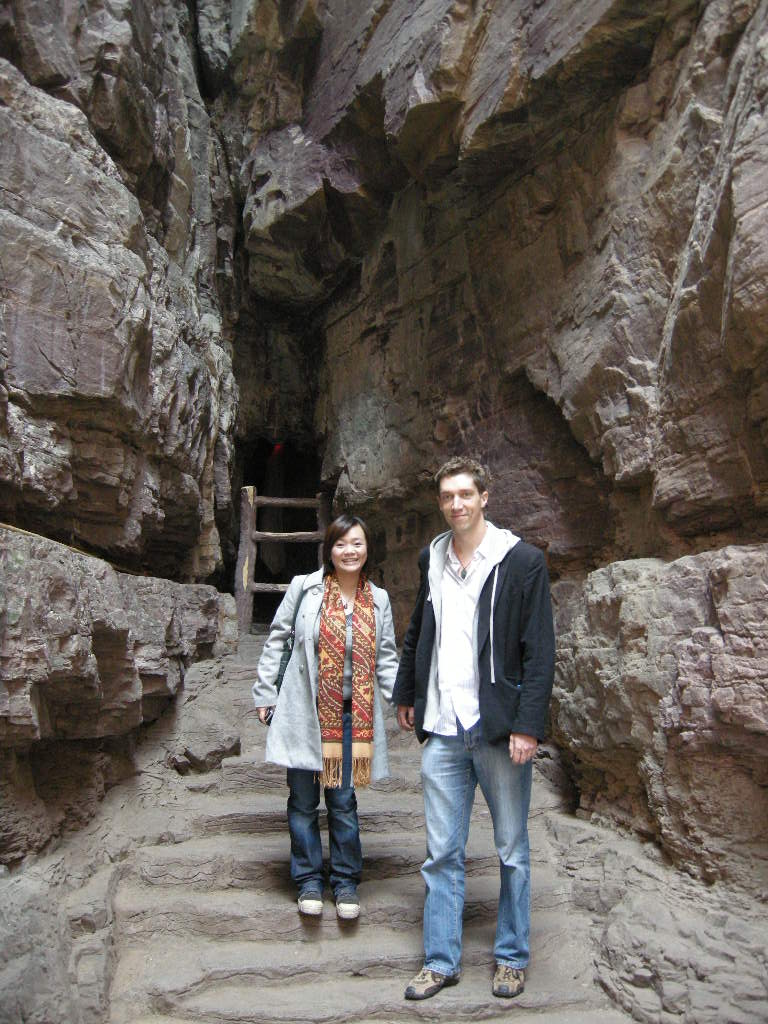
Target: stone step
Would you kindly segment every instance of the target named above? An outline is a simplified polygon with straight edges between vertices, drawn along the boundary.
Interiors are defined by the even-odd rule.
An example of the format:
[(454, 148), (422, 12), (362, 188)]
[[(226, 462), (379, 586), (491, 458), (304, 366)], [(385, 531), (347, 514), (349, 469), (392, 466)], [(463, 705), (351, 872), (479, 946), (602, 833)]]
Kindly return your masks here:
[[(121, 883), (113, 899), (112, 907), (119, 935), (131, 941), (138, 936), (147, 937), (158, 930), (171, 934), (206, 936), (215, 939), (255, 941), (275, 936), (301, 941), (320, 936), (324, 941), (339, 938), (333, 903), (328, 895), (322, 917), (309, 922), (312, 931), (307, 932), (307, 920), (297, 913), (294, 889), (286, 875), (282, 883), (268, 890), (243, 888), (209, 889), (178, 885), (144, 885), (134, 879), (127, 879)], [(379, 927), (401, 930), (420, 927), (423, 907), (423, 884), (419, 874), (365, 881), (359, 887), (362, 912), (358, 926), (361, 932), (375, 934)], [(498, 875), (494, 864), (493, 870), (470, 875), (467, 879), (464, 917), (466, 922), (482, 919), (495, 919), (498, 894)], [(573, 908), (569, 883), (563, 881), (551, 867), (538, 868), (534, 880), (532, 904), (535, 911), (569, 913)]]
[[(515, 1020), (537, 1022), (541, 1024), (633, 1024), (632, 1018), (608, 1007), (595, 1008), (576, 1010), (570, 1007), (564, 1010), (547, 1010), (544, 1018), (539, 1010), (529, 1010), (522, 1008), (508, 1007), (507, 1011), (511, 1016), (513, 1012)], [(353, 1024), (407, 1024), (411, 1021), (425, 1018), (409, 1008), (419, 1004), (403, 1004), (404, 1008), (401, 1014), (388, 1017), (384, 1020), (367, 1017), (361, 1020), (356, 1020)], [(191, 1018), (152, 1014), (128, 1018), (124, 1024), (200, 1024)], [(298, 1019), (297, 1024), (315, 1020), (309, 1013)], [(214, 1024), (228, 1024), (223, 1018), (213, 1018)], [(494, 1019), (476, 1015), (471, 1020), (478, 1021)], [(452, 1024), (452, 1018), (442, 1017), (442, 1024)], [(444, 997), (442, 993), (438, 997)]]
[(273, 764), (268, 764), (263, 761), (263, 753), (252, 752), (248, 754), (224, 758), (221, 764), (221, 776), (219, 782), (219, 792), (226, 793), (241, 791), (262, 792), (268, 789), (286, 789), (286, 767)]
[[(422, 962), (421, 930), (418, 926), (404, 931), (382, 927), (366, 932), (361, 922), (320, 921), (301, 919), (305, 939), (271, 937), (263, 941), (206, 941), (193, 933), (179, 946), (157, 936), (132, 947), (122, 947), (111, 994), (111, 1024), (121, 1024), (132, 1019), (138, 1011), (180, 1012), (188, 1010), (189, 996), (196, 1000), (213, 991), (223, 1005), (228, 1001), (227, 991), (234, 987), (246, 1006), (262, 1006), (267, 999), (274, 1010), (282, 1006), (286, 980), (302, 989), (314, 1015), (314, 988), (334, 979), (342, 992), (350, 979), (394, 979), (401, 999), (404, 986)], [(539, 990), (537, 1003), (549, 1007), (566, 1003), (573, 1008), (585, 1002), (596, 1003), (591, 958), (573, 927), (564, 925), (561, 912), (537, 911), (534, 915), (531, 939), (532, 957), (528, 988)], [(479, 1007), (494, 1002), (488, 992), (495, 924), (494, 916), (485, 914), (466, 923), (464, 933), (462, 990), (465, 997), (476, 998)], [(514, 1004), (503, 1004), (518, 1011), (522, 1006), (517, 999)], [(337, 941), (328, 941), (327, 932), (333, 931)], [(290, 1019), (279, 1013), (275, 1020)], [(298, 1019), (325, 1019), (305, 1016)], [(403, 1012), (411, 1005), (403, 1002)]]
[[(192, 818), (184, 832), (169, 828), (167, 835), (147, 836), (147, 846), (159, 842), (165, 846), (177, 845), (193, 835), (203, 839), (225, 835), (231, 838), (238, 835), (258, 838), (259, 843), (265, 843), (275, 836), (287, 838), (287, 786), (280, 790), (272, 790), (257, 794), (248, 792), (220, 795), (213, 792), (197, 793)], [(358, 813), (364, 851), (374, 857), (372, 842), (377, 836), (383, 840), (395, 859), (402, 847), (415, 843), (423, 850), (416, 858), (421, 863), (425, 841), (422, 794), (405, 791), (395, 793), (369, 788), (358, 793)], [(551, 809), (560, 796), (544, 786), (539, 786), (535, 805), (530, 809), (529, 832), (534, 860), (544, 860), (549, 846), (546, 835)], [(470, 845), (475, 841), (483, 842), (488, 855), (492, 850), (492, 821), (483, 797), (478, 792), (473, 809), (470, 832)], [(321, 832), (327, 841), (327, 816), (321, 800), (319, 815)]]
[[(245, 790), (221, 794), (211, 790), (197, 793), (189, 829), (201, 835), (228, 833), (266, 834), (287, 828), (286, 810), (287, 785), (277, 789)], [(406, 790), (393, 791), (372, 786), (357, 792), (361, 833), (384, 833), (392, 831), (392, 842), (396, 844), (404, 833), (424, 830), (423, 801), (421, 792)], [(561, 796), (543, 781), (535, 787), (529, 819), (529, 831), (533, 843), (537, 832), (543, 830), (547, 812), (558, 807)], [(492, 829), (490, 814), (482, 794), (478, 788), (473, 809), (471, 831), (480, 828)], [(321, 823), (326, 819), (321, 796)]]
[(305, 942), (270, 940), (258, 942), (202, 942), (197, 938), (186, 941), (183, 947), (169, 948), (167, 942), (155, 940), (137, 947), (122, 950), (111, 992), (111, 1024), (117, 1024), (131, 1017), (137, 1010), (177, 1006), (186, 993), (197, 993), (221, 981), (255, 987), (268, 982), (300, 980), (308, 994), (310, 983), (333, 977), (364, 976), (389, 976), (407, 979), (420, 967), (422, 956), (419, 929), (405, 933), (379, 929), (373, 941), (359, 942), (359, 928), (354, 922), (338, 924), (338, 929), (346, 934), (346, 941), (332, 942), (321, 941), (313, 921), (305, 925), (311, 938)]
[[(251, 750), (244, 754), (224, 758), (221, 765), (221, 776), (219, 782), (219, 792), (224, 793), (245, 791), (260, 792), (270, 789), (286, 789), (286, 769), (282, 766), (263, 762), (263, 749)], [(421, 783), (418, 760), (414, 763), (412, 755), (408, 752), (391, 751), (389, 756), (391, 777), (373, 783), (371, 790), (384, 792), (403, 791), (421, 792)]]
[[(269, 790), (286, 790), (286, 767), (264, 762), (264, 745), (266, 741), (261, 735), (258, 743), (252, 743), (239, 755), (222, 759), (220, 776), (210, 781), (218, 781), (218, 791), (222, 794), (250, 792), (255, 796)], [(369, 788), (373, 792), (411, 792), (421, 794), (420, 752), (409, 747), (389, 746), (390, 778), (377, 781)], [(532, 810), (545, 805), (553, 809), (566, 809), (566, 798), (544, 777), (537, 772), (532, 792)], [(477, 798), (483, 800), (479, 788)]]
[[(281, 792), (269, 790), (257, 793), (240, 792), (220, 795), (210, 792), (197, 794), (190, 830), (202, 835), (238, 832), (253, 834), (280, 831), (286, 828), (286, 806), (287, 790), (284, 786)], [(369, 788), (357, 792), (361, 832), (392, 832), (394, 842), (404, 833), (423, 830), (423, 801), (420, 793), (400, 792), (395, 796), (388, 792)], [(483, 800), (478, 798), (473, 811), (473, 822), (490, 824), (490, 816)], [(321, 812), (321, 821), (325, 814), (324, 808)]]
[[(148, 885), (193, 885), (198, 889), (250, 888), (288, 885), (290, 844), (287, 827), (282, 831), (256, 837), (234, 833), (228, 836), (224, 848), (216, 835), (140, 848), (123, 871), (123, 878), (132, 878)], [(395, 845), (386, 834), (362, 835), (364, 880), (417, 876), (425, 856), (424, 835), (414, 831), (401, 836)], [(496, 871), (498, 862), (489, 830), (471, 829), (466, 850), (466, 876)], [(532, 873), (535, 886), (548, 873), (547, 861), (537, 855), (534, 832)], [(323, 842), (327, 860), (327, 832), (323, 831)]]
[[(506, 1012), (514, 1015), (515, 1021), (534, 1022), (541, 1024), (633, 1024), (632, 1018), (610, 1007), (568, 1008), (558, 1010), (546, 1009), (543, 1017), (540, 1010), (517, 1006), (518, 1000), (511, 1000), (516, 1005), (506, 1007)], [(446, 1016), (443, 1008), (443, 1015), (430, 1018), (425, 1016), (430, 1004), (446, 998), (447, 993), (443, 993), (424, 1004), (403, 1003), (402, 1012), (376, 1019), (369, 1017), (355, 1020), (354, 1024), (406, 1024), (416, 1019), (440, 1019), (443, 1024), (451, 1024), (455, 1018)], [(126, 1018), (125, 1024), (199, 1024), (198, 1020), (188, 1017), (150, 1014)], [(479, 1012), (467, 1019), (475, 1021), (494, 1019)], [(213, 1017), (210, 1024), (228, 1024), (228, 1018)], [(314, 1019), (306, 1011), (298, 1020), (306, 1022)], [(494, 1004), (504, 1002), (501, 1000), (493, 1000)]]
[[(120, 961), (113, 988), (135, 1000), (139, 987), (151, 993), (196, 990), (209, 981), (238, 978), (271, 981), (301, 975), (303, 980), (320, 979), (334, 975), (376, 977), (396, 976), (406, 978), (422, 964), (421, 927), (403, 929), (384, 927), (366, 931), (364, 917), (355, 922), (339, 921), (329, 900), (320, 919), (302, 918), (293, 910), (303, 933), (301, 941), (284, 938), (282, 932), (261, 940), (211, 940), (199, 935), (190, 935), (182, 946), (169, 944), (166, 936), (153, 936), (138, 944), (120, 945)], [(548, 959), (554, 959), (569, 976), (569, 984), (586, 973), (591, 976), (591, 963), (583, 951), (565, 964), (560, 956), (570, 940), (562, 932), (562, 920), (551, 910), (536, 910), (532, 928), (532, 957), (542, 972)], [(496, 915), (483, 913), (466, 920), (463, 932), (463, 962), (465, 967), (491, 962)]]
[[(591, 982), (560, 988), (541, 987), (535, 969), (531, 969), (526, 990), (513, 1001), (495, 999), (490, 992), (491, 963), (465, 968), (461, 982), (429, 1000), (408, 1003), (402, 997), (408, 978), (340, 976), (306, 983), (297, 978), (293, 983), (256, 981), (251, 984), (222, 981), (212, 983), (199, 990), (160, 999), (157, 1011), (175, 1016), (159, 1019), (204, 1024), (293, 1024), (299, 1021), (312, 1021), (316, 1024), (377, 1023), (412, 1020), (452, 1022), (502, 1019), (514, 1013), (515, 1019), (557, 1021), (563, 1024), (626, 1024), (627, 1018), (604, 1006), (594, 1005)], [(158, 1024), (158, 1018), (142, 1018)]]
[[(421, 747), (411, 734), (402, 733), (391, 718), (392, 712), (388, 711), (386, 715), (387, 721), (387, 746), (391, 772), (394, 777), (400, 776), (414, 782), (420, 781)], [(235, 768), (243, 761), (258, 764), (264, 764), (264, 754), (269, 729), (261, 724), (254, 709), (244, 699), (242, 748), (240, 757), (231, 759)], [(284, 773), (286, 769), (275, 766)]]
[(269, 627), (261, 624), (252, 627), (249, 633), (241, 634), (238, 640), (237, 653), (237, 657), (246, 664), (257, 663), (261, 654), (264, 644), (269, 634)]
[[(262, 749), (245, 754), (224, 758), (221, 765), (221, 773), (219, 779), (211, 779), (211, 786), (195, 785), (202, 790), (216, 788), (221, 795), (250, 793), (255, 796), (268, 791), (286, 792), (286, 769), (282, 766), (264, 763)], [(367, 791), (385, 793), (416, 793), (421, 801), (422, 787), (418, 761), (414, 764), (410, 751), (389, 751), (391, 777), (373, 783)], [(565, 809), (566, 798), (543, 778), (538, 778), (533, 788), (531, 814), (544, 808), (557, 810)], [(478, 788), (475, 802), (483, 802), (482, 794)], [(366, 790), (359, 792), (359, 799), (364, 800)]]
[[(224, 847), (217, 835), (191, 839), (186, 841), (145, 847), (137, 850), (123, 877), (130, 877), (149, 885), (193, 885), (198, 889), (268, 887), (287, 884), (289, 868), (290, 842), (286, 826), (283, 832), (259, 836), (231, 834)], [(364, 861), (363, 876), (367, 880), (417, 875), (425, 856), (425, 841), (422, 834), (412, 833), (401, 836), (396, 845), (384, 834), (362, 835)], [(467, 847), (466, 875), (496, 870), (498, 861), (489, 836), (484, 830), (471, 831)], [(327, 852), (327, 834), (323, 842)]]

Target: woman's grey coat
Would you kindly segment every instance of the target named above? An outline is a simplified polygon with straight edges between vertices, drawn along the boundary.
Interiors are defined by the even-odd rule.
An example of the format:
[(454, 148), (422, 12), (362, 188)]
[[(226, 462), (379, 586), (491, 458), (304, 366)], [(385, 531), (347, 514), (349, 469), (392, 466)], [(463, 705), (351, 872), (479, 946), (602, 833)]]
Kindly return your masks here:
[[(276, 613), (258, 665), (257, 678), (252, 691), (256, 708), (276, 705), (274, 717), (268, 731), (265, 760), (290, 767), (322, 771), (321, 738), (317, 709), (317, 656), (315, 638), (323, 597), (323, 569), (304, 576), (295, 576)], [(374, 743), (372, 765), (372, 781), (389, 776), (385, 726), (380, 696), (389, 703), (397, 671), (398, 662), (391, 606), (387, 592), (372, 584), (376, 624), (376, 652), (374, 690)], [(278, 699), (275, 682), (285, 641), (291, 630), (295, 608), (301, 590), (304, 594), (298, 613), (293, 651), (284, 676)]]

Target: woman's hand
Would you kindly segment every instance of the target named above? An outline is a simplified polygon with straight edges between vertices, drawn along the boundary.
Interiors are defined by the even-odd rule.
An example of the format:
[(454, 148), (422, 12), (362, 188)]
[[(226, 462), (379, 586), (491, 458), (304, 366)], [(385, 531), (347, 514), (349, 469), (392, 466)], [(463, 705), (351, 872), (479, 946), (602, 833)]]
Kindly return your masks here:
[(259, 721), (264, 725), (268, 725), (274, 712), (274, 706), (267, 706), (263, 707), (259, 707), (257, 710)]

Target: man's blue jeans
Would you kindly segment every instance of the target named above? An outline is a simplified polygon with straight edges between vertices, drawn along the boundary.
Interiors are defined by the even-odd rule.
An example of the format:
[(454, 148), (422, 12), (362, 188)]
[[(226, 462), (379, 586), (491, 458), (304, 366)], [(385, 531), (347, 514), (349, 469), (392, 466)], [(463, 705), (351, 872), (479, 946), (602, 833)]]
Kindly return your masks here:
[[(342, 893), (355, 892), (362, 873), (362, 857), (355, 791), (351, 783), (351, 713), (343, 712), (342, 788), (325, 788), (324, 793), (329, 830), (330, 884), (335, 897)], [(291, 843), (290, 871), (300, 893), (311, 891), (322, 892), (324, 885), (323, 861), (318, 812), (320, 786), (318, 773), (310, 770), (288, 768), (287, 773), (289, 792), (287, 812)]]
[(425, 966), (443, 975), (454, 975), (460, 971), (465, 880), (465, 851), (476, 787), (478, 782), (493, 819), (495, 849), (499, 855), (501, 880), (494, 951), (496, 963), (524, 969), (529, 961), (530, 897), (530, 859), (527, 826), (533, 765), (516, 765), (511, 761), (507, 744), (491, 745), (483, 741), (479, 722), (466, 733), (459, 724), (457, 737), (433, 735), (426, 741), (422, 757), (422, 775), (427, 836), (427, 856), (421, 871), (426, 887), (423, 923)]

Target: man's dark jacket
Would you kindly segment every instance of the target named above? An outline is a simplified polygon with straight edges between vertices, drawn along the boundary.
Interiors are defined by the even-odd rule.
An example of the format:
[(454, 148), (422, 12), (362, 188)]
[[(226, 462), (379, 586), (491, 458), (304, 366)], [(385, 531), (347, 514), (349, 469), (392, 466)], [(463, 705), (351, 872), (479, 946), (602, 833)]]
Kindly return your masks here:
[[(506, 742), (512, 732), (543, 738), (548, 734), (549, 717), (548, 710), (554, 675), (555, 645), (549, 583), (543, 552), (520, 540), (499, 562), (493, 611), (494, 635), (490, 644), (491, 595), (493, 590), (494, 572), (489, 575), (479, 597), (477, 614), (479, 675), (479, 704), (483, 735), (488, 742)], [(436, 624), (428, 580), (430, 550), (427, 546), (419, 555), (421, 582), (416, 604), (404, 640), (400, 663), (392, 697), (393, 705), (414, 706), (415, 732), (422, 743), (429, 735), (423, 728), (432, 653), (435, 642)], [(491, 645), (495, 663), (495, 684), (491, 678)]]

